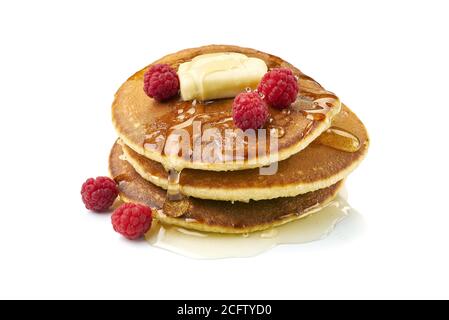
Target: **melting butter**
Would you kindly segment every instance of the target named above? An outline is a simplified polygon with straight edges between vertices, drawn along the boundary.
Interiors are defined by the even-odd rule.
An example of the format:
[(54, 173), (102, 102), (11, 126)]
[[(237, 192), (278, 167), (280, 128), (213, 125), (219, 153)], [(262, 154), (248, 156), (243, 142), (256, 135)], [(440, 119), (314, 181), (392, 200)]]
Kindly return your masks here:
[(234, 97), (247, 88), (255, 89), (263, 76), (268, 70), (267, 66), (263, 60), (256, 58), (248, 57), (244, 54), (229, 52), (199, 55), (188, 62), (180, 64), (178, 71), (178, 75), (180, 80), (181, 94), (182, 100), (187, 101), (197, 99), (202, 101), (216, 99)]

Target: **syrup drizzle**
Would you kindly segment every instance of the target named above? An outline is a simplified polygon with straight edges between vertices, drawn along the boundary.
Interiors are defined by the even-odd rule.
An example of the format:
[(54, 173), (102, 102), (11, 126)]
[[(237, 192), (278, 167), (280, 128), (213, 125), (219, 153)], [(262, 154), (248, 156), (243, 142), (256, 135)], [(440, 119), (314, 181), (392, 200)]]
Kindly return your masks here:
[(165, 135), (163, 129), (159, 129), (147, 135), (146, 134), (143, 144), (144, 149), (147, 150), (162, 153), (163, 150), (165, 146)]
[(304, 137), (311, 133), (312, 130), (315, 122), (314, 121), (310, 121), (307, 125), (305, 129), (302, 133), (302, 137)]
[(311, 101), (307, 97), (301, 96), (297, 100), (293, 105), (293, 108), (298, 111), (305, 116), (307, 120), (314, 121), (321, 121), (325, 120), (327, 114), (332, 106), (331, 104), (334, 99), (328, 98), (322, 98)]
[[(202, 130), (210, 128), (218, 129), (224, 138), (223, 131), (229, 128), (234, 128), (234, 125), (231, 112), (228, 108), (229, 102), (225, 99), (213, 101), (199, 101), (187, 102), (179, 100), (172, 104), (172, 110), (161, 116), (156, 123), (149, 128), (148, 133), (145, 137), (144, 148), (165, 154), (165, 144), (172, 132), (178, 129), (183, 129), (189, 132), (193, 130), (193, 122), (200, 121)], [(310, 77), (301, 74), (297, 78), (300, 85), (300, 92), (296, 101), (290, 108), (279, 111), (273, 110), (272, 117), (266, 127), (269, 132), (269, 136), (274, 137), (281, 138), (285, 136), (285, 132), (295, 113), (301, 113), (308, 121), (313, 122), (322, 121), (326, 119), (326, 115), (339, 99), (333, 94), (325, 90)], [(308, 123), (304, 129), (301, 135), (303, 137), (309, 134), (314, 127), (313, 124)], [(190, 139), (190, 145), (193, 150), (194, 139)], [(225, 145), (225, 141), (221, 141), (221, 145)]]
[(184, 215), (188, 210), (190, 205), (189, 201), (187, 197), (181, 193), (180, 186), (180, 181), (181, 171), (174, 169), (168, 169), (168, 183), (166, 197), (162, 208), (163, 212), (172, 217), (179, 217)]
[(331, 127), (326, 131), (321, 134), (314, 142), (331, 147), (335, 149), (347, 152), (356, 152), (360, 149), (361, 145), (360, 140), (353, 134), (343, 129), (336, 127)]
[(129, 182), (132, 181), (131, 177), (129, 175), (125, 174), (120, 174), (116, 176), (112, 179), (118, 184), (125, 182)]
[(179, 186), (180, 176), (181, 172), (174, 169), (170, 169), (168, 175), (167, 200), (172, 201), (177, 201), (182, 199), (182, 195), (180, 191), (180, 184)]
[(284, 127), (280, 126), (277, 126), (271, 125), (266, 128), (268, 129), (270, 134), (272, 137), (281, 138), (285, 135), (285, 131)]

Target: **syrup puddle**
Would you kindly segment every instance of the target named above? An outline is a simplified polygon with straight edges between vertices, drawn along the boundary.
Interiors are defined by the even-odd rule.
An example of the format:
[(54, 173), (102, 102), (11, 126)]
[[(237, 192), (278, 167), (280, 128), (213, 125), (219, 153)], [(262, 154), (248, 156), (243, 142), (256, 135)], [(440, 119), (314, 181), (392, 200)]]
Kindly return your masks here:
[(153, 246), (192, 258), (201, 259), (241, 258), (255, 256), (264, 252), (278, 245), (287, 244), (303, 244), (323, 239), (330, 235), (338, 223), (350, 216), (357, 220), (359, 215), (347, 202), (344, 189), (332, 202), (323, 209), (317, 208), (309, 216), (286, 224), (282, 226), (263, 231), (248, 234), (228, 235), (200, 232), (173, 226), (164, 226), (155, 221), (151, 229), (145, 236), (146, 240)]

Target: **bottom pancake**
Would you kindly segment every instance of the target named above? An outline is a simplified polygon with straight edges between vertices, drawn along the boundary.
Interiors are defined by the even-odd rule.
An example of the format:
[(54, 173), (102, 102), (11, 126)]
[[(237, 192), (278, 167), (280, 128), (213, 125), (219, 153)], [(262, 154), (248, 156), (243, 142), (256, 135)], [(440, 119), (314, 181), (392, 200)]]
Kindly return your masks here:
[(334, 199), (342, 185), (342, 181), (326, 188), (292, 197), (286, 197), (267, 200), (234, 203), (225, 201), (206, 200), (188, 197), (179, 204), (183, 206), (183, 215), (175, 218), (172, 210), (177, 209), (172, 206), (164, 206), (166, 191), (142, 178), (122, 156), (123, 152), (122, 147), (116, 143), (111, 152), (109, 161), (110, 173), (118, 184), (121, 199), (126, 202), (133, 202), (142, 203), (154, 208), (155, 217), (163, 223), (206, 232), (231, 233), (248, 233), (268, 229), (306, 216), (317, 208), (324, 206)]

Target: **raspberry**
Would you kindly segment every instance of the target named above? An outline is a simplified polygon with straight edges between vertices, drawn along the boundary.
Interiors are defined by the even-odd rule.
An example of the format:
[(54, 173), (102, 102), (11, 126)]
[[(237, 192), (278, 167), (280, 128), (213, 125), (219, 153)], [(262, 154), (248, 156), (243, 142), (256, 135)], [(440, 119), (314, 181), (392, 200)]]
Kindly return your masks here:
[(296, 100), (298, 93), (299, 89), (297, 81), (293, 73), (290, 69), (284, 68), (277, 68), (279, 69), (274, 69), (265, 74), (260, 83), (258, 87), (258, 91), (264, 95), (265, 101), (273, 107), (279, 109), (283, 109), (288, 107)]
[(267, 104), (265, 103), (257, 92), (245, 92), (238, 95), (234, 100), (232, 110), (233, 120), (237, 127), (243, 130), (250, 129), (257, 129), (262, 127), (265, 123), (269, 115), (268, 108)]
[(132, 240), (137, 239), (144, 235), (150, 228), (152, 223), (152, 212), (150, 208), (146, 206), (140, 204), (126, 203), (116, 209), (112, 215), (111, 219), (114, 230), (122, 235), (128, 239)]
[(157, 64), (150, 67), (146, 72), (144, 76), (144, 90), (147, 95), (159, 101), (163, 101), (172, 98), (178, 94), (180, 85), (178, 76), (175, 70), (166, 64)]
[(118, 189), (116, 183), (111, 179), (107, 177), (98, 177), (95, 179), (91, 178), (86, 181), (82, 186), (81, 193), (83, 201), (87, 209), (98, 212), (101, 212), (106, 210), (111, 206), (118, 195)]

